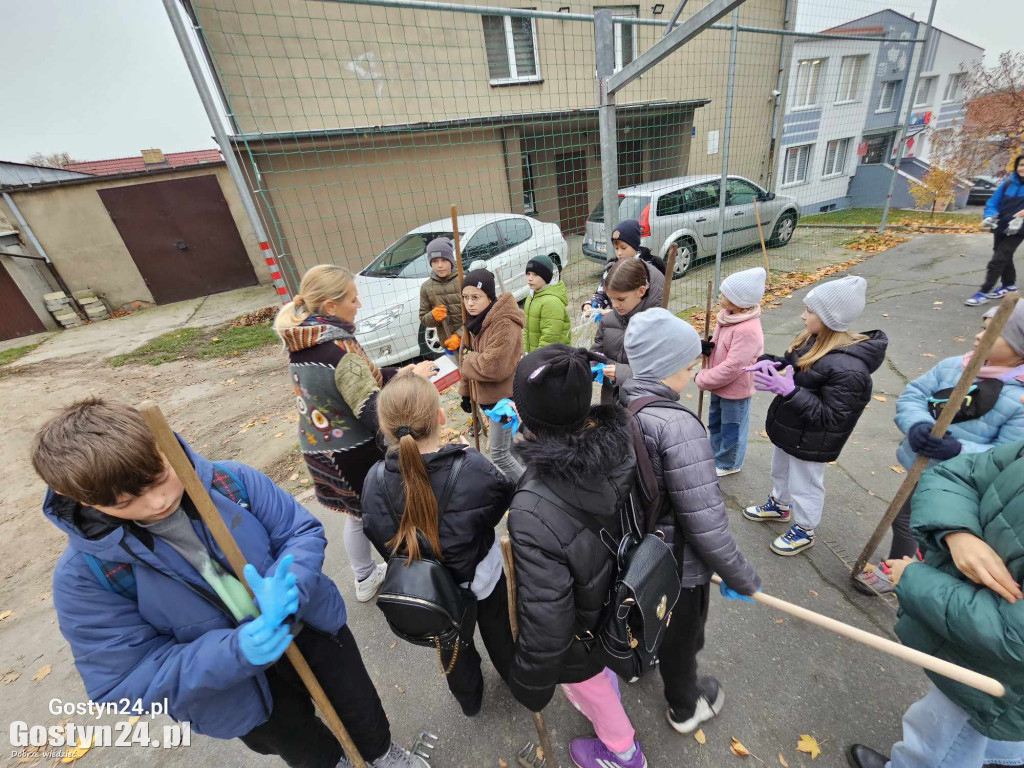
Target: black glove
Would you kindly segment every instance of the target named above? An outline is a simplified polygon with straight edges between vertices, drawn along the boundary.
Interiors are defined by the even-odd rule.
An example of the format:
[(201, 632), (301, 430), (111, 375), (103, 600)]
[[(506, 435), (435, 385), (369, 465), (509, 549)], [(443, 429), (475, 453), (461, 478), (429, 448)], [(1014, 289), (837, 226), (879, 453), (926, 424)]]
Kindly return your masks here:
[(908, 442), (914, 452), (932, 459), (943, 461), (950, 459), (960, 454), (963, 446), (947, 432), (942, 438), (937, 438), (931, 435), (931, 427), (926, 421), (912, 426), (908, 433)]
[(712, 352), (715, 347), (715, 343), (711, 341), (701, 340), (701, 354), (706, 357), (711, 355)]
[(461, 399), (461, 407), (464, 412), (468, 414), (471, 413), (472, 409), (471, 398), (468, 396), (463, 396)]

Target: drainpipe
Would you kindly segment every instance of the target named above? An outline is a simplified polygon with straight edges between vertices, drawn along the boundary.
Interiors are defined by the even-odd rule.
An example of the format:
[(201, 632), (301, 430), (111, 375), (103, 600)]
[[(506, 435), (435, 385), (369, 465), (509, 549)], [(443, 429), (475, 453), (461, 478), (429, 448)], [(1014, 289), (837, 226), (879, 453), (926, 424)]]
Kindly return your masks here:
[[(771, 133), (769, 151), (769, 159), (765, 187), (770, 191), (774, 176), (774, 168), (777, 154), (780, 118), (782, 111), (781, 107), (784, 94), (784, 75), (786, 71), (787, 37), (781, 38), (776, 90), (779, 94), (774, 100), (771, 123)], [(790, 0), (785, 0), (783, 23), (783, 31), (788, 31), (790, 18)]]
[[(9, 193), (3, 192), (4, 200), (14, 215), (21, 230), (44, 262), (53, 278), (69, 300), (71, 306), (80, 318), (87, 321), (88, 319), (83, 309), (73, 295), (69, 287), (59, 273), (39, 241), (14, 200)], [(14, 256), (16, 255), (7, 253), (6, 255)]]

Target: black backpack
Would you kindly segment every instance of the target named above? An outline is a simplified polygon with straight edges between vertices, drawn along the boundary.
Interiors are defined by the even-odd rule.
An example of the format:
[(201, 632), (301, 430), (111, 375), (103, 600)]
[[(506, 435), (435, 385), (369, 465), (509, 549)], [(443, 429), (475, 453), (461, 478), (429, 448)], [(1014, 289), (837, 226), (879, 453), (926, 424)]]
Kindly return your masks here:
[[(519, 489), (531, 492), (564, 510), (597, 535), (616, 558), (616, 571), (601, 619), (594, 631), (586, 630), (576, 637), (591, 650), (600, 646), (606, 666), (631, 682), (657, 663), (659, 650), (681, 590), (679, 570), (671, 546), (653, 531), (661, 509), (655, 474), (641, 436), (636, 448), (638, 469), (633, 488), (619, 511), (622, 536), (617, 541), (612, 533), (597, 524), (594, 518), (577, 514), (537, 479), (527, 479)], [(649, 471), (645, 489), (641, 462), (645, 462)], [(652, 402), (668, 402), (655, 397), (636, 410)], [(651, 503), (646, 500), (647, 494), (653, 494)]]
[[(420, 543), (423, 554), (420, 559), (409, 562), (403, 553), (395, 551), (389, 559), (384, 580), (377, 596), (376, 602), (392, 631), (402, 639), (417, 645), (441, 648), (458, 642), (458, 635), (468, 607), (468, 601), (447, 568), (438, 562), (428, 542), (421, 538)], [(464, 460), (464, 452), (458, 452), (455, 457), (438, 503), (438, 522), (439, 526), (451, 497)], [(377, 464), (376, 478), (383, 494), (388, 510), (397, 525), (401, 524), (401, 516), (393, 503), (386, 483), (384, 461)]]

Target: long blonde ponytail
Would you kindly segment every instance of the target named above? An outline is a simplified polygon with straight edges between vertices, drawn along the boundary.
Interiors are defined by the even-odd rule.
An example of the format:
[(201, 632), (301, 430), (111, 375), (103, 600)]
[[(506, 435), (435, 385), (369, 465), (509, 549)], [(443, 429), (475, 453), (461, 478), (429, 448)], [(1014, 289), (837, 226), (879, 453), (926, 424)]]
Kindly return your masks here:
[(308, 270), (301, 281), (299, 293), (279, 310), (274, 322), (274, 330), (280, 337), (287, 328), (296, 327), (311, 315), (320, 312), (322, 305), (329, 300), (338, 300), (347, 295), (354, 288), (354, 279), (352, 273), (344, 267), (333, 265), (317, 265)]
[(798, 335), (788, 350), (791, 352), (802, 348), (814, 337), (814, 342), (810, 349), (797, 360), (797, 367), (802, 371), (806, 371), (815, 363), (829, 353), (839, 348), (852, 345), (869, 339), (864, 334), (844, 331), (835, 331), (826, 327), (817, 335), (805, 331)]

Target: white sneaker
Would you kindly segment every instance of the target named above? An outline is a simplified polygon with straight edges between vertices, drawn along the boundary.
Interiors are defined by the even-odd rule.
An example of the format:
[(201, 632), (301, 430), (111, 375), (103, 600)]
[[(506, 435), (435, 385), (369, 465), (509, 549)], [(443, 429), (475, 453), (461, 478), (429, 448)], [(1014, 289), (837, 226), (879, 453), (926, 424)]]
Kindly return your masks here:
[(723, 477), (735, 474), (741, 472), (742, 468), (743, 467), (739, 467), (730, 469), (723, 469), (716, 467), (716, 475), (719, 477)]
[(686, 720), (678, 721), (671, 708), (667, 709), (666, 716), (673, 729), (682, 734), (690, 734), (704, 723), (712, 719), (719, 714), (724, 705), (724, 694), (717, 680), (710, 677), (700, 678), (698, 685), (702, 691), (697, 701), (694, 714)]
[(373, 573), (364, 580), (355, 582), (356, 592), (356, 600), (364, 604), (374, 598), (384, 579), (387, 566), (383, 563), (377, 565)]
[(367, 764), (372, 768), (430, 768), (429, 764), (420, 756), (412, 754), (392, 743), (388, 752), (383, 756)]

